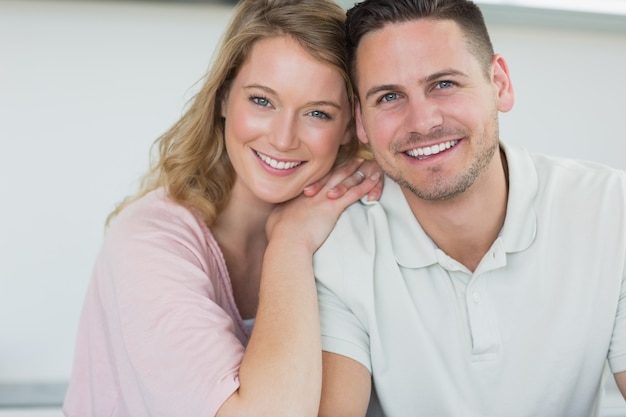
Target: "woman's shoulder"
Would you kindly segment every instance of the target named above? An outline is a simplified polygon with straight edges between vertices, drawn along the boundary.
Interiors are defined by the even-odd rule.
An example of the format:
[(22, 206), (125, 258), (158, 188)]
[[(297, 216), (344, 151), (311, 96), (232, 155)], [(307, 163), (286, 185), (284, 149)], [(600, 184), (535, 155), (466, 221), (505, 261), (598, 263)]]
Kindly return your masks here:
[(201, 217), (192, 210), (174, 201), (163, 187), (150, 192), (129, 204), (113, 219), (107, 232), (107, 240), (119, 242), (150, 241), (154, 243), (165, 241), (185, 246), (194, 246), (206, 250), (213, 251), (218, 248), (210, 230)]
[(200, 217), (195, 215), (192, 210), (176, 202), (171, 198), (166, 189), (162, 188), (151, 191), (126, 206), (111, 223), (113, 227), (118, 224), (127, 224), (142, 225), (146, 227), (150, 225), (161, 227), (169, 225), (196, 227), (206, 229), (206, 226)]
[(223, 255), (209, 228), (199, 215), (195, 215), (193, 211), (173, 201), (163, 189), (157, 189), (134, 201), (127, 206), (114, 218), (106, 232), (99, 257), (101, 279), (122, 279), (127, 283), (133, 281), (140, 285), (154, 285), (158, 281), (183, 283), (213, 297), (218, 290), (212, 287), (217, 283), (219, 288), (226, 287), (222, 282), (229, 276)]

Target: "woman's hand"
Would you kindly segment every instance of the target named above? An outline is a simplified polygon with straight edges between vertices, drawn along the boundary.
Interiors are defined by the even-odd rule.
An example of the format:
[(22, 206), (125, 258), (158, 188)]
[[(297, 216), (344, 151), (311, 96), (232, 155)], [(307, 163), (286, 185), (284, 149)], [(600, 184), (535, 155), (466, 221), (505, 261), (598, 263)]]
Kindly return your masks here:
[(332, 174), (343, 172), (345, 177), (340, 183), (328, 190), (327, 196), (332, 199), (338, 198), (345, 194), (349, 189), (361, 183), (365, 178), (370, 177), (376, 173), (380, 174), (378, 182), (367, 194), (368, 200), (373, 201), (378, 200), (381, 195), (383, 187), (383, 180), (382, 171), (379, 166), (375, 161), (367, 161), (360, 158), (355, 158), (349, 163), (336, 169), (321, 179), (305, 188), (304, 193), (307, 196), (312, 196), (317, 194), (324, 186)]
[[(328, 236), (343, 210), (364, 196), (373, 193), (380, 196), (381, 176), (379, 168), (373, 164), (361, 165), (362, 161), (356, 160), (343, 167), (337, 169), (315, 184), (318, 188), (316, 193), (305, 193), (289, 201), (279, 205), (274, 209), (266, 224), (266, 231), (269, 240), (278, 239), (286, 239), (292, 244), (302, 244), (313, 254)], [(364, 178), (357, 172), (357, 168), (363, 169)]]

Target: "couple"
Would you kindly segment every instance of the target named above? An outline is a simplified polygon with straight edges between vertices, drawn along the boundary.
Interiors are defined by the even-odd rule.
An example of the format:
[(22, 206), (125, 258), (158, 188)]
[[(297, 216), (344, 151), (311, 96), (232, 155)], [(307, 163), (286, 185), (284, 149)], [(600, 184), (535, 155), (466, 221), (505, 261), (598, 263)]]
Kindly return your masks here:
[[(79, 331), (74, 371), (64, 406), (66, 416), (365, 416), (371, 397), (386, 416), (598, 416), (602, 373), (607, 358), (622, 393), (626, 393), (626, 291), (626, 173), (595, 164), (536, 155), (505, 145), (498, 136), (498, 113), (512, 109), (514, 96), (506, 60), (494, 52), (479, 8), (468, 0), (365, 0), (347, 13), (329, 0), (244, 0), (238, 5), (204, 86), (180, 121), (159, 139), (160, 158), (146, 177), (142, 191), (116, 209), (89, 287)], [(371, 152), (378, 165), (362, 159)]]

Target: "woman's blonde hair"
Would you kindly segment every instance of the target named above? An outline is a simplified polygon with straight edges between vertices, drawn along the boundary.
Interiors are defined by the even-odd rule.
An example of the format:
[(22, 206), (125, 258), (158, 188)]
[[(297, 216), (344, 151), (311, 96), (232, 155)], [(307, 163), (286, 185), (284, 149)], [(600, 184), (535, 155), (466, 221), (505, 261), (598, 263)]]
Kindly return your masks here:
[[(171, 199), (200, 213), (207, 225), (211, 225), (228, 200), (235, 180), (235, 173), (225, 149), (221, 104), (253, 46), (258, 40), (280, 36), (288, 36), (296, 40), (313, 58), (337, 68), (344, 79), (351, 109), (353, 109), (353, 95), (346, 64), (343, 33), (345, 11), (331, 0), (242, 0), (235, 8), (233, 17), (223, 37), (201, 90), (192, 99), (189, 107), (179, 121), (154, 142), (153, 148), (158, 146), (158, 158), (144, 177), (138, 192), (121, 203), (109, 216), (107, 222), (131, 202), (160, 187), (165, 187)], [(356, 154), (359, 148), (352, 121), (353, 137), (349, 144), (340, 147), (335, 164), (341, 164)], [(303, 80), (303, 82), (315, 82), (315, 80)]]

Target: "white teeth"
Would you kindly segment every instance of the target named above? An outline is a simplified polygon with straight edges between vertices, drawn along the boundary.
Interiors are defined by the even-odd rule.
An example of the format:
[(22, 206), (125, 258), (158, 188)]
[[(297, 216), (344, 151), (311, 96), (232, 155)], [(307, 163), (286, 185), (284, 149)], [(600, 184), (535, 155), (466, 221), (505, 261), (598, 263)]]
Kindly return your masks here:
[(411, 149), (405, 153), (408, 155), (414, 157), (424, 156), (428, 156), (437, 154), (442, 151), (449, 149), (455, 146), (458, 142), (458, 140), (454, 140), (438, 144), (428, 147)]
[(276, 169), (290, 169), (295, 167), (301, 164), (303, 162), (288, 162), (280, 161), (280, 162), (258, 152), (256, 152), (257, 156), (263, 161), (267, 164)]

